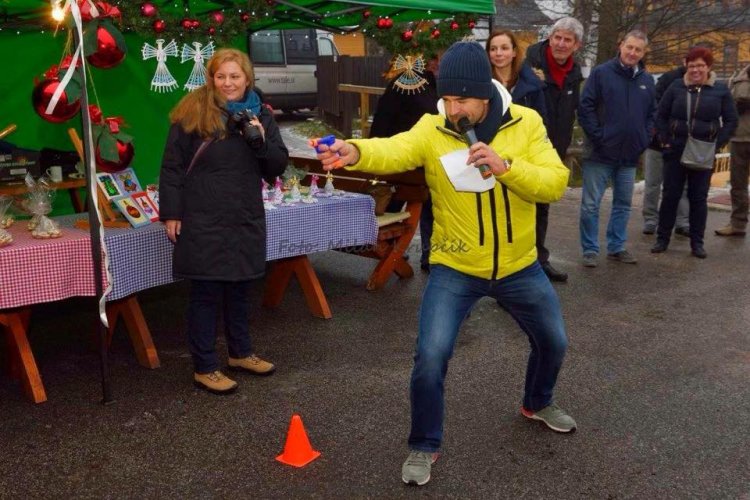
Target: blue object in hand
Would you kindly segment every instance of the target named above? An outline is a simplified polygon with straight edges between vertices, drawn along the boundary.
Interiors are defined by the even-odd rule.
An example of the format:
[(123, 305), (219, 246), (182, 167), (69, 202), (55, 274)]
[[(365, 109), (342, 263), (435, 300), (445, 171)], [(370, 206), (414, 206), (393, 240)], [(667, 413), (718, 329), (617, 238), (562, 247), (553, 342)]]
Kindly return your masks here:
[(311, 139), (310, 144), (315, 148), (317, 153), (321, 153), (322, 151), (318, 147), (321, 143), (329, 147), (333, 145), (336, 139), (335, 135), (328, 135), (324, 137), (316, 139)]

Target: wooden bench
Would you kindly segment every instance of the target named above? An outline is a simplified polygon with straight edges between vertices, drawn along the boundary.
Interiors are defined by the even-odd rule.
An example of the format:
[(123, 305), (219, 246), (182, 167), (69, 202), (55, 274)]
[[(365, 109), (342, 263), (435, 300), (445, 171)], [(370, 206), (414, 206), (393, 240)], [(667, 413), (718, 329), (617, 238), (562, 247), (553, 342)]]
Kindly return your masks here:
[[(367, 193), (372, 182), (385, 183), (393, 188), (392, 200), (406, 203), (404, 211), (399, 213), (387, 213), (378, 217), (378, 239), (375, 245), (366, 249), (339, 249), (343, 251), (372, 258), (378, 261), (368, 280), (366, 288), (370, 290), (377, 290), (384, 287), (393, 272), (400, 278), (410, 278), (415, 273), (404, 256), (418, 227), (422, 206), (429, 194), (425, 181), (423, 169), (419, 169), (395, 175), (379, 176), (341, 169), (335, 172), (334, 184), (336, 188), (352, 192)], [(317, 159), (290, 157), (290, 161), (295, 167), (307, 169), (310, 174), (318, 174), (324, 180), (326, 173)], [(309, 174), (302, 184), (309, 185), (311, 177)]]

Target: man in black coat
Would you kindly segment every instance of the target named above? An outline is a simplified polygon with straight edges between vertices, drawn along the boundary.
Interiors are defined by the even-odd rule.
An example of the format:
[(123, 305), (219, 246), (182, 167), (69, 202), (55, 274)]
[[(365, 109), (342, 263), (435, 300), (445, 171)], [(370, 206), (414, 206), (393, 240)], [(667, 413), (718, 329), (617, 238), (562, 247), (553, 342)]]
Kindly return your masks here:
[[(582, 47), (583, 27), (580, 22), (570, 16), (559, 20), (553, 25), (551, 33), (548, 39), (531, 46), (527, 50), (525, 61), (546, 84), (544, 92), (546, 101), (547, 117), (546, 125), (549, 138), (561, 159), (564, 159), (571, 141), (576, 109), (579, 101), (580, 85), (583, 79), (580, 66), (574, 59), (574, 53)], [(536, 240), (538, 259), (544, 271), (552, 282), (565, 282), (568, 278), (568, 274), (555, 269), (549, 262), (549, 251), (545, 246), (549, 212), (549, 204), (536, 204)]]

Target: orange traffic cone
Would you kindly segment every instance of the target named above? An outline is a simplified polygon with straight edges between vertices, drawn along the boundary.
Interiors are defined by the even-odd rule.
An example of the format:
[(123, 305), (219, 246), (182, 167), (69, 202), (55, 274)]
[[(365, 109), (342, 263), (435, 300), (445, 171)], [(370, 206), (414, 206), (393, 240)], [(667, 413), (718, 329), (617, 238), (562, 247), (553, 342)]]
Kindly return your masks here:
[(288, 431), (283, 453), (275, 458), (276, 460), (288, 465), (298, 467), (302, 467), (319, 457), (321, 453), (313, 449), (308, 438), (302, 422), (301, 417), (297, 414), (293, 414)]

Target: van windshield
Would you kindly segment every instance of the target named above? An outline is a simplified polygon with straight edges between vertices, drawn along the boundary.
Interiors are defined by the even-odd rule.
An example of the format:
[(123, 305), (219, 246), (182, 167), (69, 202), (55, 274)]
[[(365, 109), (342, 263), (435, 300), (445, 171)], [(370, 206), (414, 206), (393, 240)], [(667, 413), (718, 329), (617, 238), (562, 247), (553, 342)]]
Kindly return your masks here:
[[(251, 61), (255, 64), (267, 65), (300, 64), (316, 64), (317, 50), (317, 41), (315, 37), (315, 30), (309, 29), (297, 29), (293, 30), (266, 30), (253, 33), (250, 40)], [(286, 60), (284, 56), (286, 51)]]
[(284, 65), (284, 58), (281, 34), (280, 30), (267, 30), (253, 33), (250, 46), (251, 50), (251, 59), (254, 65), (261, 64), (275, 64)]

